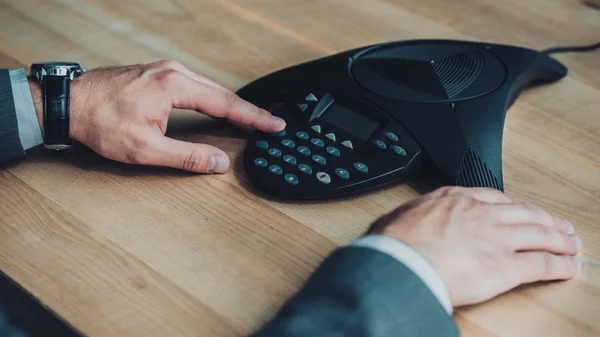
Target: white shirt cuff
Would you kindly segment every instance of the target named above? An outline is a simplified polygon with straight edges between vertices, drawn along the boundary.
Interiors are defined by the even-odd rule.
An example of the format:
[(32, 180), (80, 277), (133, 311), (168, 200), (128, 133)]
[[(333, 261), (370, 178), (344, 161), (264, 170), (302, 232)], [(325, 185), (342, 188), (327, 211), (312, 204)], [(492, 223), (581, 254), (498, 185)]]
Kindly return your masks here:
[(391, 256), (412, 270), (427, 286), (436, 297), (449, 315), (452, 315), (453, 309), (449, 293), (442, 280), (430, 263), (419, 253), (410, 246), (400, 241), (390, 237), (382, 235), (369, 235), (356, 240), (350, 247), (361, 247), (373, 249)]
[(42, 133), (39, 124), (35, 110), (27, 77), (23, 68), (9, 71), (15, 106), (19, 135), (23, 149), (27, 150), (43, 143)]

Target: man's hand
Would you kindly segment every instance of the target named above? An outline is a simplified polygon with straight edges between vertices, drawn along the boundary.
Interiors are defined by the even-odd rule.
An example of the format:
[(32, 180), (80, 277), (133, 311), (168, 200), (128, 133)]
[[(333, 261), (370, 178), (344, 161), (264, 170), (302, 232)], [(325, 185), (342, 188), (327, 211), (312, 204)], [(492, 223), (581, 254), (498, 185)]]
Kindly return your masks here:
[[(230, 165), (230, 160), (223, 151), (213, 146), (185, 142), (165, 137), (168, 119), (173, 108), (196, 110), (214, 117), (225, 118), (234, 124), (248, 130), (256, 129), (266, 132), (279, 132), (286, 126), (284, 121), (240, 98), (233, 92), (204, 77), (194, 73), (175, 61), (162, 61), (151, 64), (99, 69), (88, 72), (73, 81), (71, 89), (71, 114), (70, 133), (72, 138), (83, 143), (104, 157), (122, 162), (129, 163), (172, 167), (199, 173), (225, 173)], [(41, 126), (41, 96), (39, 86), (35, 81), (30, 81), (34, 100)]]
[(574, 278), (580, 269), (581, 263), (576, 255), (582, 251), (582, 241), (573, 234), (573, 226), (568, 222), (557, 218), (546, 212), (529, 205), (514, 203), (502, 193), (493, 189), (477, 188), (471, 189), (456, 187), (442, 188), (406, 204), (380, 219), (372, 225), (369, 234), (380, 234), (390, 236), (410, 245), (427, 259), (437, 271), (448, 289), (454, 306), (474, 304), (488, 300), (521, 284), (547, 280), (560, 280)]

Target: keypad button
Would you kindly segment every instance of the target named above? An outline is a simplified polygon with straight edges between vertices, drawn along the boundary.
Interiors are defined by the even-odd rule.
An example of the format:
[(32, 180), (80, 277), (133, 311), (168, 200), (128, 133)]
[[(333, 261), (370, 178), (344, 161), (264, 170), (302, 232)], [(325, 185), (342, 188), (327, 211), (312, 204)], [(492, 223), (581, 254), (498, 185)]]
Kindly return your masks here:
[(322, 131), (321, 126), (319, 125), (315, 125), (311, 126), (311, 129), (316, 132), (320, 134)]
[(297, 185), (299, 182), (299, 180), (297, 176), (293, 174), (286, 174), (284, 177), (285, 181), (293, 185)]
[(316, 138), (314, 138), (309, 141), (314, 145), (318, 147), (324, 147), (325, 145), (324, 141), (322, 139)]
[(398, 135), (392, 132), (386, 132), (385, 135), (385, 137), (389, 140), (393, 142), (397, 142), (399, 139)]
[(292, 165), (296, 165), (297, 161), (296, 157), (295, 157), (292, 155), (285, 155), (282, 160), (288, 164)]
[(254, 161), (255, 165), (261, 167), (266, 167), (268, 163), (266, 159), (264, 158), (256, 158)]
[(337, 176), (345, 180), (348, 180), (350, 177), (350, 175), (348, 171), (342, 168), (336, 168), (335, 172)]
[(368, 171), (368, 166), (365, 164), (361, 162), (355, 162), (354, 164), (354, 168), (358, 171), (363, 173), (367, 173)]
[(277, 165), (273, 165), (269, 166), (268, 170), (272, 173), (276, 175), (281, 175), (283, 172), (283, 170), (281, 166)]
[(311, 175), (312, 173), (312, 167), (309, 165), (305, 164), (301, 164), (297, 166), (299, 171), (308, 175)]
[(311, 93), (307, 96), (306, 96), (305, 100), (309, 102), (317, 102), (318, 100), (316, 96), (312, 93)]
[(326, 148), (326, 152), (331, 155), (337, 157), (339, 157), (341, 153), (339, 149), (335, 147), (330, 146)]
[(351, 141), (347, 140), (345, 142), (344, 140), (341, 144), (346, 147), (352, 149), (353, 149), (353, 145)]
[(328, 173), (322, 172), (318, 172), (316, 175), (318, 181), (324, 184), (330, 184), (331, 182), (331, 178)]
[(284, 137), (287, 133), (285, 129), (284, 130), (271, 134), (275, 137)]
[(313, 155), (312, 158), (313, 161), (318, 164), (322, 165), (326, 165), (326, 161), (325, 157), (324, 157), (320, 155)]
[(256, 141), (255, 146), (260, 149), (265, 150), (269, 148), (269, 146), (268, 142), (263, 140), (258, 140), (260, 141)]
[(303, 131), (300, 131), (296, 132), (296, 137), (302, 140), (308, 140), (310, 137), (308, 133)]
[(331, 133), (329, 133), (324, 136), (329, 139), (330, 139), (330, 140), (335, 142), (336, 141), (336, 137), (335, 134)]
[(308, 147), (304, 146), (299, 146), (298, 148), (297, 146), (297, 151), (301, 154), (305, 156), (309, 156), (311, 153), (310, 149)]
[(301, 103), (302, 104), (297, 104), (298, 109), (302, 112), (305, 112), (307, 110), (308, 106), (307, 104)]
[(274, 157), (281, 157), (282, 153), (280, 149), (276, 148), (271, 148), (268, 150), (268, 154)]
[(374, 143), (376, 147), (382, 150), (386, 150), (387, 148), (387, 144), (384, 142), (380, 140), (375, 140)]
[(285, 139), (281, 141), (282, 145), (288, 148), (294, 148), (296, 144), (295, 143), (293, 140), (289, 139)]
[(395, 153), (402, 156), (406, 156), (407, 154), (406, 150), (400, 146), (396, 145), (392, 145), (391, 148)]

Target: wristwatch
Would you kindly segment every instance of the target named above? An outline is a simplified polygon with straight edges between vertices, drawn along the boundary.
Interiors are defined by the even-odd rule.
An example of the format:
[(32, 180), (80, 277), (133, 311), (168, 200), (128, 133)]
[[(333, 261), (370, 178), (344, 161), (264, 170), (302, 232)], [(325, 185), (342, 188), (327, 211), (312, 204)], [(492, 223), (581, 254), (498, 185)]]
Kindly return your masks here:
[(56, 150), (63, 150), (71, 147), (70, 128), (69, 129), (70, 117), (70, 82), (76, 77), (81, 75), (86, 71), (79, 64), (68, 62), (45, 62), (32, 64), (30, 68), (30, 74), (39, 80), (42, 88), (43, 106), (44, 143), (46, 148)]

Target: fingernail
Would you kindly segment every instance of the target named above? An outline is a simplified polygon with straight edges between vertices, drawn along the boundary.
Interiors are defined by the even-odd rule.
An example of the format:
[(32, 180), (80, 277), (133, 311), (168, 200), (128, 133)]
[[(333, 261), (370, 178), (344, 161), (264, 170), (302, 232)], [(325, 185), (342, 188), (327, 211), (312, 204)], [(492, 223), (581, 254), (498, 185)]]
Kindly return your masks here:
[(580, 238), (578, 236), (574, 235), (569, 235), (570, 240), (575, 244), (578, 250), (581, 250), (582, 246), (582, 242)]
[(226, 160), (224, 156), (220, 155), (214, 155), (216, 156), (212, 156), (209, 165), (209, 171), (215, 173), (224, 173), (228, 170), (228, 165)]
[(574, 228), (572, 224), (569, 221), (565, 220), (561, 220), (561, 222), (564, 228), (567, 233), (572, 233), (574, 232)]
[(579, 273), (581, 269), (582, 263), (580, 258), (576, 256), (572, 256), (571, 259), (575, 266), (576, 266), (577, 270), (578, 274)]
[(282, 126), (285, 126), (286, 124), (285, 120), (277, 116), (273, 115), (272, 114), (272, 118), (275, 123)]

